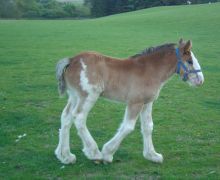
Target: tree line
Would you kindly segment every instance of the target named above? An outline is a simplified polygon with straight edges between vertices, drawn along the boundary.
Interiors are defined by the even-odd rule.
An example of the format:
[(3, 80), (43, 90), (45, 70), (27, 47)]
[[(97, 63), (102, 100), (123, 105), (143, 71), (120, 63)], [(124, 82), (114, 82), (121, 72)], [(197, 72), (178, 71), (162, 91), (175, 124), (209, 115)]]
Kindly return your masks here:
[(90, 15), (90, 14), (86, 7), (73, 4), (74, 3), (68, 2), (62, 3), (55, 0), (0, 0), (0, 17), (3, 18), (55, 18), (67, 18), (86, 17)]
[[(165, 6), (187, 4), (187, 0), (181, 1), (183, 0), (84, 0), (84, 4), (78, 5), (74, 3), (68, 2), (59, 2), (55, 0), (0, 0), (0, 18), (60, 18), (81, 18), (98, 17), (110, 15), (118, 13), (126, 12), (131, 11), (158, 6)], [(188, 3), (194, 4), (203, 3), (216, 2), (220, 0), (189, 0)]]
[(137, 10), (145, 8), (155, 7), (156, 6), (166, 6), (175, 5), (190, 4), (194, 4), (207, 3), (216, 2), (220, 0), (85, 0), (85, 3), (90, 5), (91, 9), (91, 15), (97, 17), (109, 15), (119, 13)]

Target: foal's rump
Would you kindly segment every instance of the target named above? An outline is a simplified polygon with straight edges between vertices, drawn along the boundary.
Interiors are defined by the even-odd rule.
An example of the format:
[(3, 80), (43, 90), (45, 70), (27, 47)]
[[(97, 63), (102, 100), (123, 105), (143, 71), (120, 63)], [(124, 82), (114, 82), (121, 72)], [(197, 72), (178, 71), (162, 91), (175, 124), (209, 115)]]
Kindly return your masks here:
[(80, 95), (89, 94), (89, 91), (98, 91), (98, 94), (102, 92), (104, 88), (104, 81), (103, 72), (104, 70), (106, 75), (106, 70), (104, 65), (106, 57), (100, 54), (93, 52), (85, 52), (71, 58), (66, 58), (61, 60), (57, 63), (56, 72), (56, 76), (58, 81), (58, 85), (59, 91), (61, 95), (65, 92), (66, 88), (73, 89), (77, 91)]

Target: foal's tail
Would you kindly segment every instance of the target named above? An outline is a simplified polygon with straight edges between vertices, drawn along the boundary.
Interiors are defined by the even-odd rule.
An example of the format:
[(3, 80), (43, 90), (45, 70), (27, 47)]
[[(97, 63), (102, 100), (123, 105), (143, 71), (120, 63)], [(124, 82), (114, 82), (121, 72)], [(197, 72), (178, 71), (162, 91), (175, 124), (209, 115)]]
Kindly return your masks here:
[(64, 75), (65, 70), (70, 63), (70, 59), (69, 58), (66, 58), (62, 59), (57, 63), (56, 68), (56, 77), (58, 81), (58, 90), (60, 95), (62, 96), (65, 92), (66, 88), (66, 84), (65, 80)]

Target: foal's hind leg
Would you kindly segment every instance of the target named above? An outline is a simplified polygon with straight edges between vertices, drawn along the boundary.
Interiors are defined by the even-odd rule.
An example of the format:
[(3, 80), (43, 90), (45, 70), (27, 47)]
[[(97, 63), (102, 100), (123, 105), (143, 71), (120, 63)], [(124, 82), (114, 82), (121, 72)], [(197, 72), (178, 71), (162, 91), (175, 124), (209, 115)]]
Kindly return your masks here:
[(73, 154), (71, 154), (69, 144), (69, 132), (73, 122), (72, 119), (72, 112), (74, 108), (75, 104), (75, 103), (74, 99), (70, 97), (67, 104), (62, 113), (61, 118), (61, 128), (59, 131), (59, 143), (55, 151), (55, 154), (60, 161), (65, 164), (74, 163), (75, 163), (76, 159), (75, 155)]
[(141, 121), (141, 127), (143, 138), (144, 143), (144, 147), (143, 154), (145, 158), (154, 162), (161, 163), (163, 162), (163, 156), (155, 151), (154, 146), (152, 140), (153, 123), (152, 118), (152, 104), (154, 103), (150, 103), (145, 105), (140, 115)]
[(91, 135), (88, 129), (87, 130), (86, 122), (89, 111), (91, 110), (99, 96), (99, 94), (91, 94), (86, 97), (80, 98), (80, 103), (79, 103), (76, 111), (75, 118), (74, 122), (78, 132), (78, 134), (80, 137), (83, 143), (84, 148), (83, 149), (84, 154), (86, 155), (88, 159), (95, 160), (102, 160), (102, 155), (98, 148), (97, 144)]
[(134, 130), (135, 125), (139, 112), (140, 112), (143, 105), (142, 103), (138, 104), (131, 104), (127, 106), (125, 114), (124, 119), (118, 131), (114, 137), (103, 146), (102, 153), (104, 162), (112, 162), (114, 153), (116, 152), (119, 147), (119, 146), (122, 141), (128, 134)]

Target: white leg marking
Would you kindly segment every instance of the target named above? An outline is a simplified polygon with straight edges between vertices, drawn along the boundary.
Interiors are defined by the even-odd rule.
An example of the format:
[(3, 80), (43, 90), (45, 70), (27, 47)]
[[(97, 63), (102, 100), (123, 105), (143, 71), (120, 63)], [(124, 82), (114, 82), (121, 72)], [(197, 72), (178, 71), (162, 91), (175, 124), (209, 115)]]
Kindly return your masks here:
[(163, 161), (163, 156), (155, 151), (154, 146), (152, 140), (153, 123), (152, 118), (152, 104), (154, 103), (150, 103), (146, 105), (145, 105), (140, 115), (141, 123), (141, 127), (143, 138), (144, 145), (143, 154), (145, 158), (154, 162), (158, 163), (162, 163)]
[(61, 118), (61, 128), (59, 131), (59, 143), (55, 151), (55, 154), (60, 161), (65, 164), (74, 163), (75, 163), (76, 159), (75, 155), (70, 152), (69, 141), (69, 132), (72, 125), (72, 115), (71, 111), (72, 111), (75, 105), (74, 103), (76, 102), (70, 100), (72, 99), (70, 97), (69, 100), (67, 104), (62, 113)]
[(134, 130), (137, 118), (137, 114), (139, 113), (142, 106), (142, 104), (137, 104), (139, 105), (132, 105), (135, 107), (127, 106), (125, 114), (124, 119), (120, 127), (114, 137), (104, 145), (102, 150), (103, 160), (106, 162), (112, 162), (114, 153), (116, 152), (120, 145), (122, 141), (128, 134)]
[[(89, 112), (95, 103), (98, 97), (98, 94), (95, 99), (91, 99), (91, 96), (88, 96), (84, 101), (75, 116), (76, 118), (74, 122), (78, 132), (78, 134), (80, 137), (83, 143), (84, 149), (83, 147), (83, 152), (84, 152), (88, 159), (95, 160), (100, 160), (102, 159), (102, 155), (99, 150), (97, 144), (91, 135), (88, 129), (87, 130), (86, 122), (87, 116)], [(92, 97), (94, 98), (95, 96), (93, 95)]]

